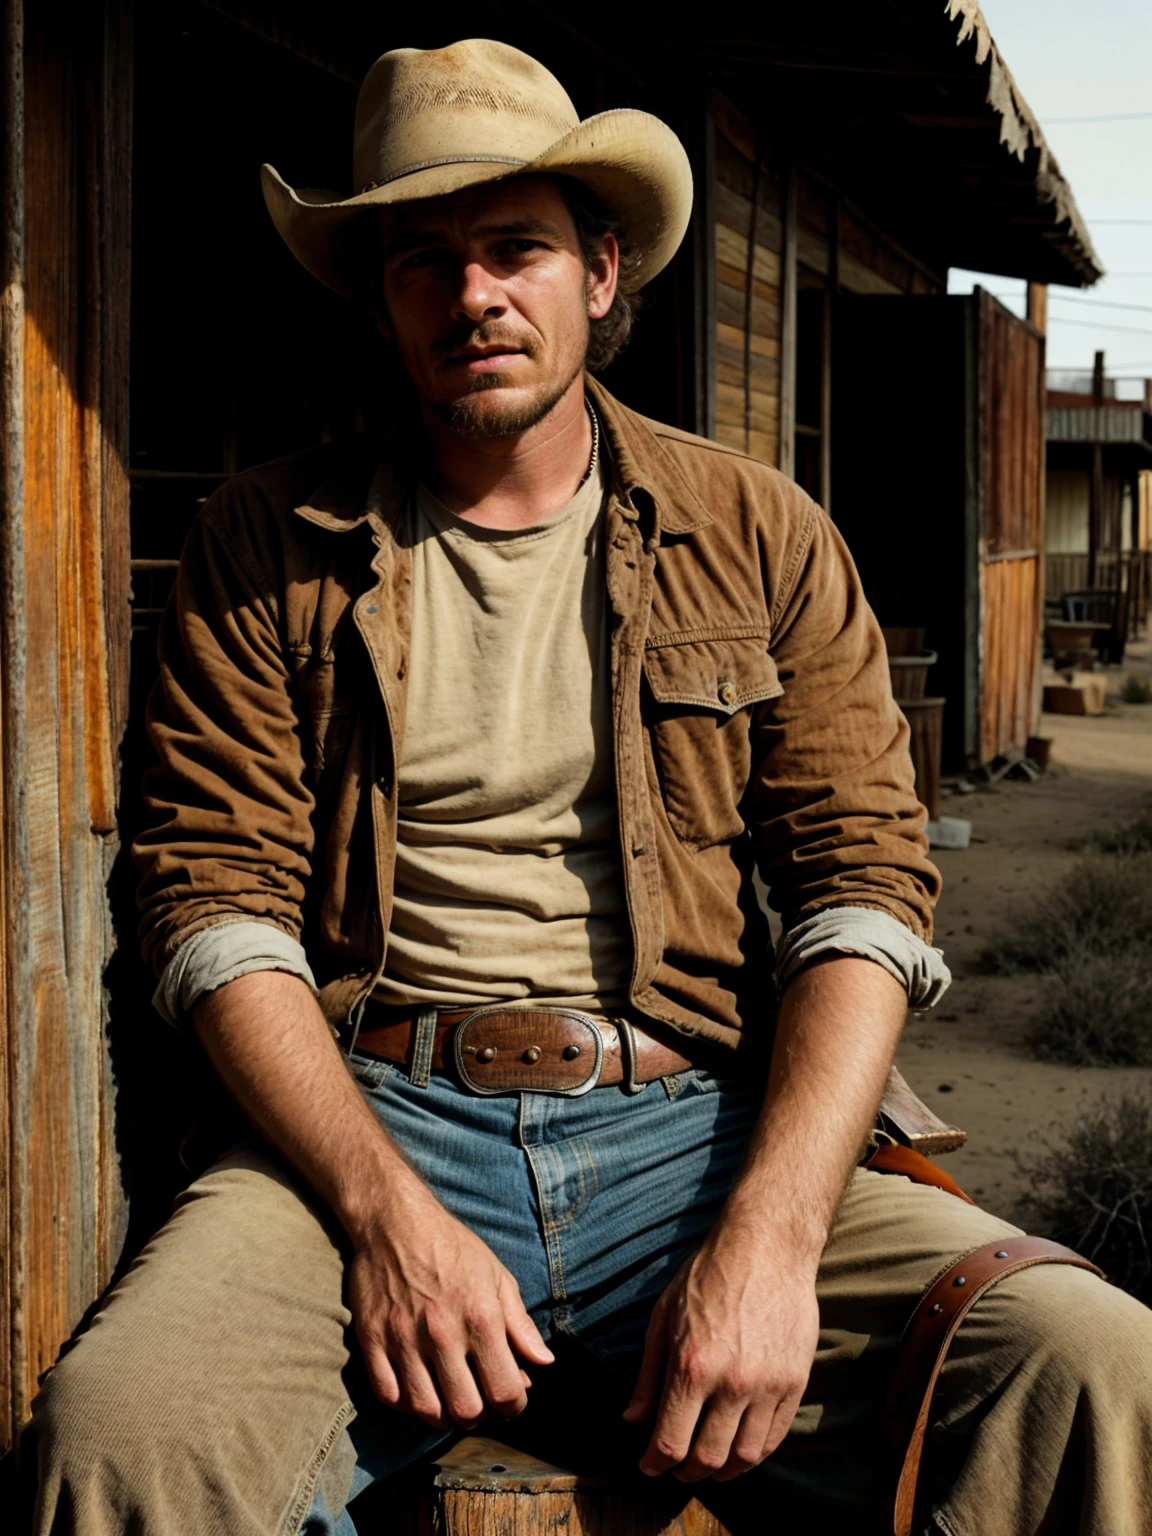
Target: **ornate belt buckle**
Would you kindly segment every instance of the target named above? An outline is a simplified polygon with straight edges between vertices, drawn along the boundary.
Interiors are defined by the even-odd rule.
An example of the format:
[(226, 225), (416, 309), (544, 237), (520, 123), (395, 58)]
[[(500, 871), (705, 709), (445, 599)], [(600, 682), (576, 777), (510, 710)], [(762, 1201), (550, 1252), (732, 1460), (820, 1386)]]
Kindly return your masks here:
[(570, 1009), (491, 1006), (472, 1011), (452, 1032), (453, 1059), (458, 1078), (469, 1091), (487, 1096), (536, 1091), (562, 1097), (580, 1097), (597, 1085), (604, 1062), (604, 1038), (594, 1019)]

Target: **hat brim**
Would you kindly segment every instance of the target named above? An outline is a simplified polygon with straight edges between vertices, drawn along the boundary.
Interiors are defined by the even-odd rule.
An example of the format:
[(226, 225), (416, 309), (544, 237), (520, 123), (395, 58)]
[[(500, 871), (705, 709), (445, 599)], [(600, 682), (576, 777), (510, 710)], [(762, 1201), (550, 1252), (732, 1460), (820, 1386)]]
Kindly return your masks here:
[(584, 120), (541, 155), (520, 165), (503, 161), (470, 160), (426, 167), (344, 200), (334, 194), (290, 187), (269, 164), (261, 168), (263, 195), (276, 228), (294, 255), (315, 278), (346, 298), (355, 296), (346, 235), (351, 220), (373, 208), (443, 196), (469, 187), (529, 174), (569, 175), (587, 185), (626, 232), (633, 257), (626, 279), (630, 292), (645, 286), (672, 259), (687, 228), (692, 206), (692, 177), (688, 158), (677, 136), (659, 118), (633, 109), (615, 109)]

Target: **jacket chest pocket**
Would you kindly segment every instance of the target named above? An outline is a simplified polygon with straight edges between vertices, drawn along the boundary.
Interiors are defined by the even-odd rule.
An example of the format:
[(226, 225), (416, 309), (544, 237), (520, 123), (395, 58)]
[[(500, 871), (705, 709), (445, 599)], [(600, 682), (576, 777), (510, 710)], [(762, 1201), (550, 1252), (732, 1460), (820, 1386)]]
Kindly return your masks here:
[(666, 635), (646, 648), (643, 663), (648, 696), (644, 707), (666, 815), (679, 840), (697, 848), (732, 840), (744, 830), (740, 807), (751, 771), (750, 725), (753, 705), (783, 694), (774, 662), (767, 650), (767, 635), (693, 640), (680, 643)]

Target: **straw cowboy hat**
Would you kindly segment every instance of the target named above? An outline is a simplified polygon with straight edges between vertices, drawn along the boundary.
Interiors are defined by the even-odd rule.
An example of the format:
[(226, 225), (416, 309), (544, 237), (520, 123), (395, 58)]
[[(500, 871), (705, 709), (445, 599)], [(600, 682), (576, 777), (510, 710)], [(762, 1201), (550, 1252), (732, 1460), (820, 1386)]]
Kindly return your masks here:
[(352, 196), (289, 186), (267, 163), (261, 169), (264, 198), (279, 232), (299, 261), (322, 282), (347, 298), (352, 296), (346, 239), (351, 220), (368, 208), (439, 196), (518, 174), (549, 173), (574, 177), (590, 188), (625, 231), (633, 256), (626, 281), (630, 290), (640, 289), (670, 261), (683, 237), (691, 211), (692, 183), (688, 159), (676, 135), (655, 116), (633, 109), (610, 110), (581, 121), (556, 77), (525, 53), (498, 41), (465, 40), (438, 50), (396, 49), (377, 59), (360, 88), (355, 121)]

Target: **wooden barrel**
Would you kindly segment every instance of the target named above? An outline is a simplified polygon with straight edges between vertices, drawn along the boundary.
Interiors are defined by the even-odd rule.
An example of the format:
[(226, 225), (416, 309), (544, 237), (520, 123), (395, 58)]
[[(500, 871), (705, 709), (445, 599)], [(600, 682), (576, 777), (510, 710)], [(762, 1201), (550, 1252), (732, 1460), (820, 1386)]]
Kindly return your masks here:
[[(555, 1536), (559, 1530), (566, 1536), (728, 1536), (726, 1529), (686, 1487), (667, 1477), (656, 1481), (637, 1475), (616, 1478), (577, 1474), (490, 1439), (470, 1436), (442, 1454), (429, 1470), (430, 1476), (415, 1495), (415, 1505), (402, 1512), (398, 1525), (402, 1531), (440, 1536)], [(397, 1524), (393, 1510), (389, 1528)]]
[(896, 700), (908, 721), (910, 729), (910, 751), (914, 767), (917, 796), (927, 809), (931, 820), (939, 819), (942, 729), (944, 698), (930, 697), (926, 698)]

